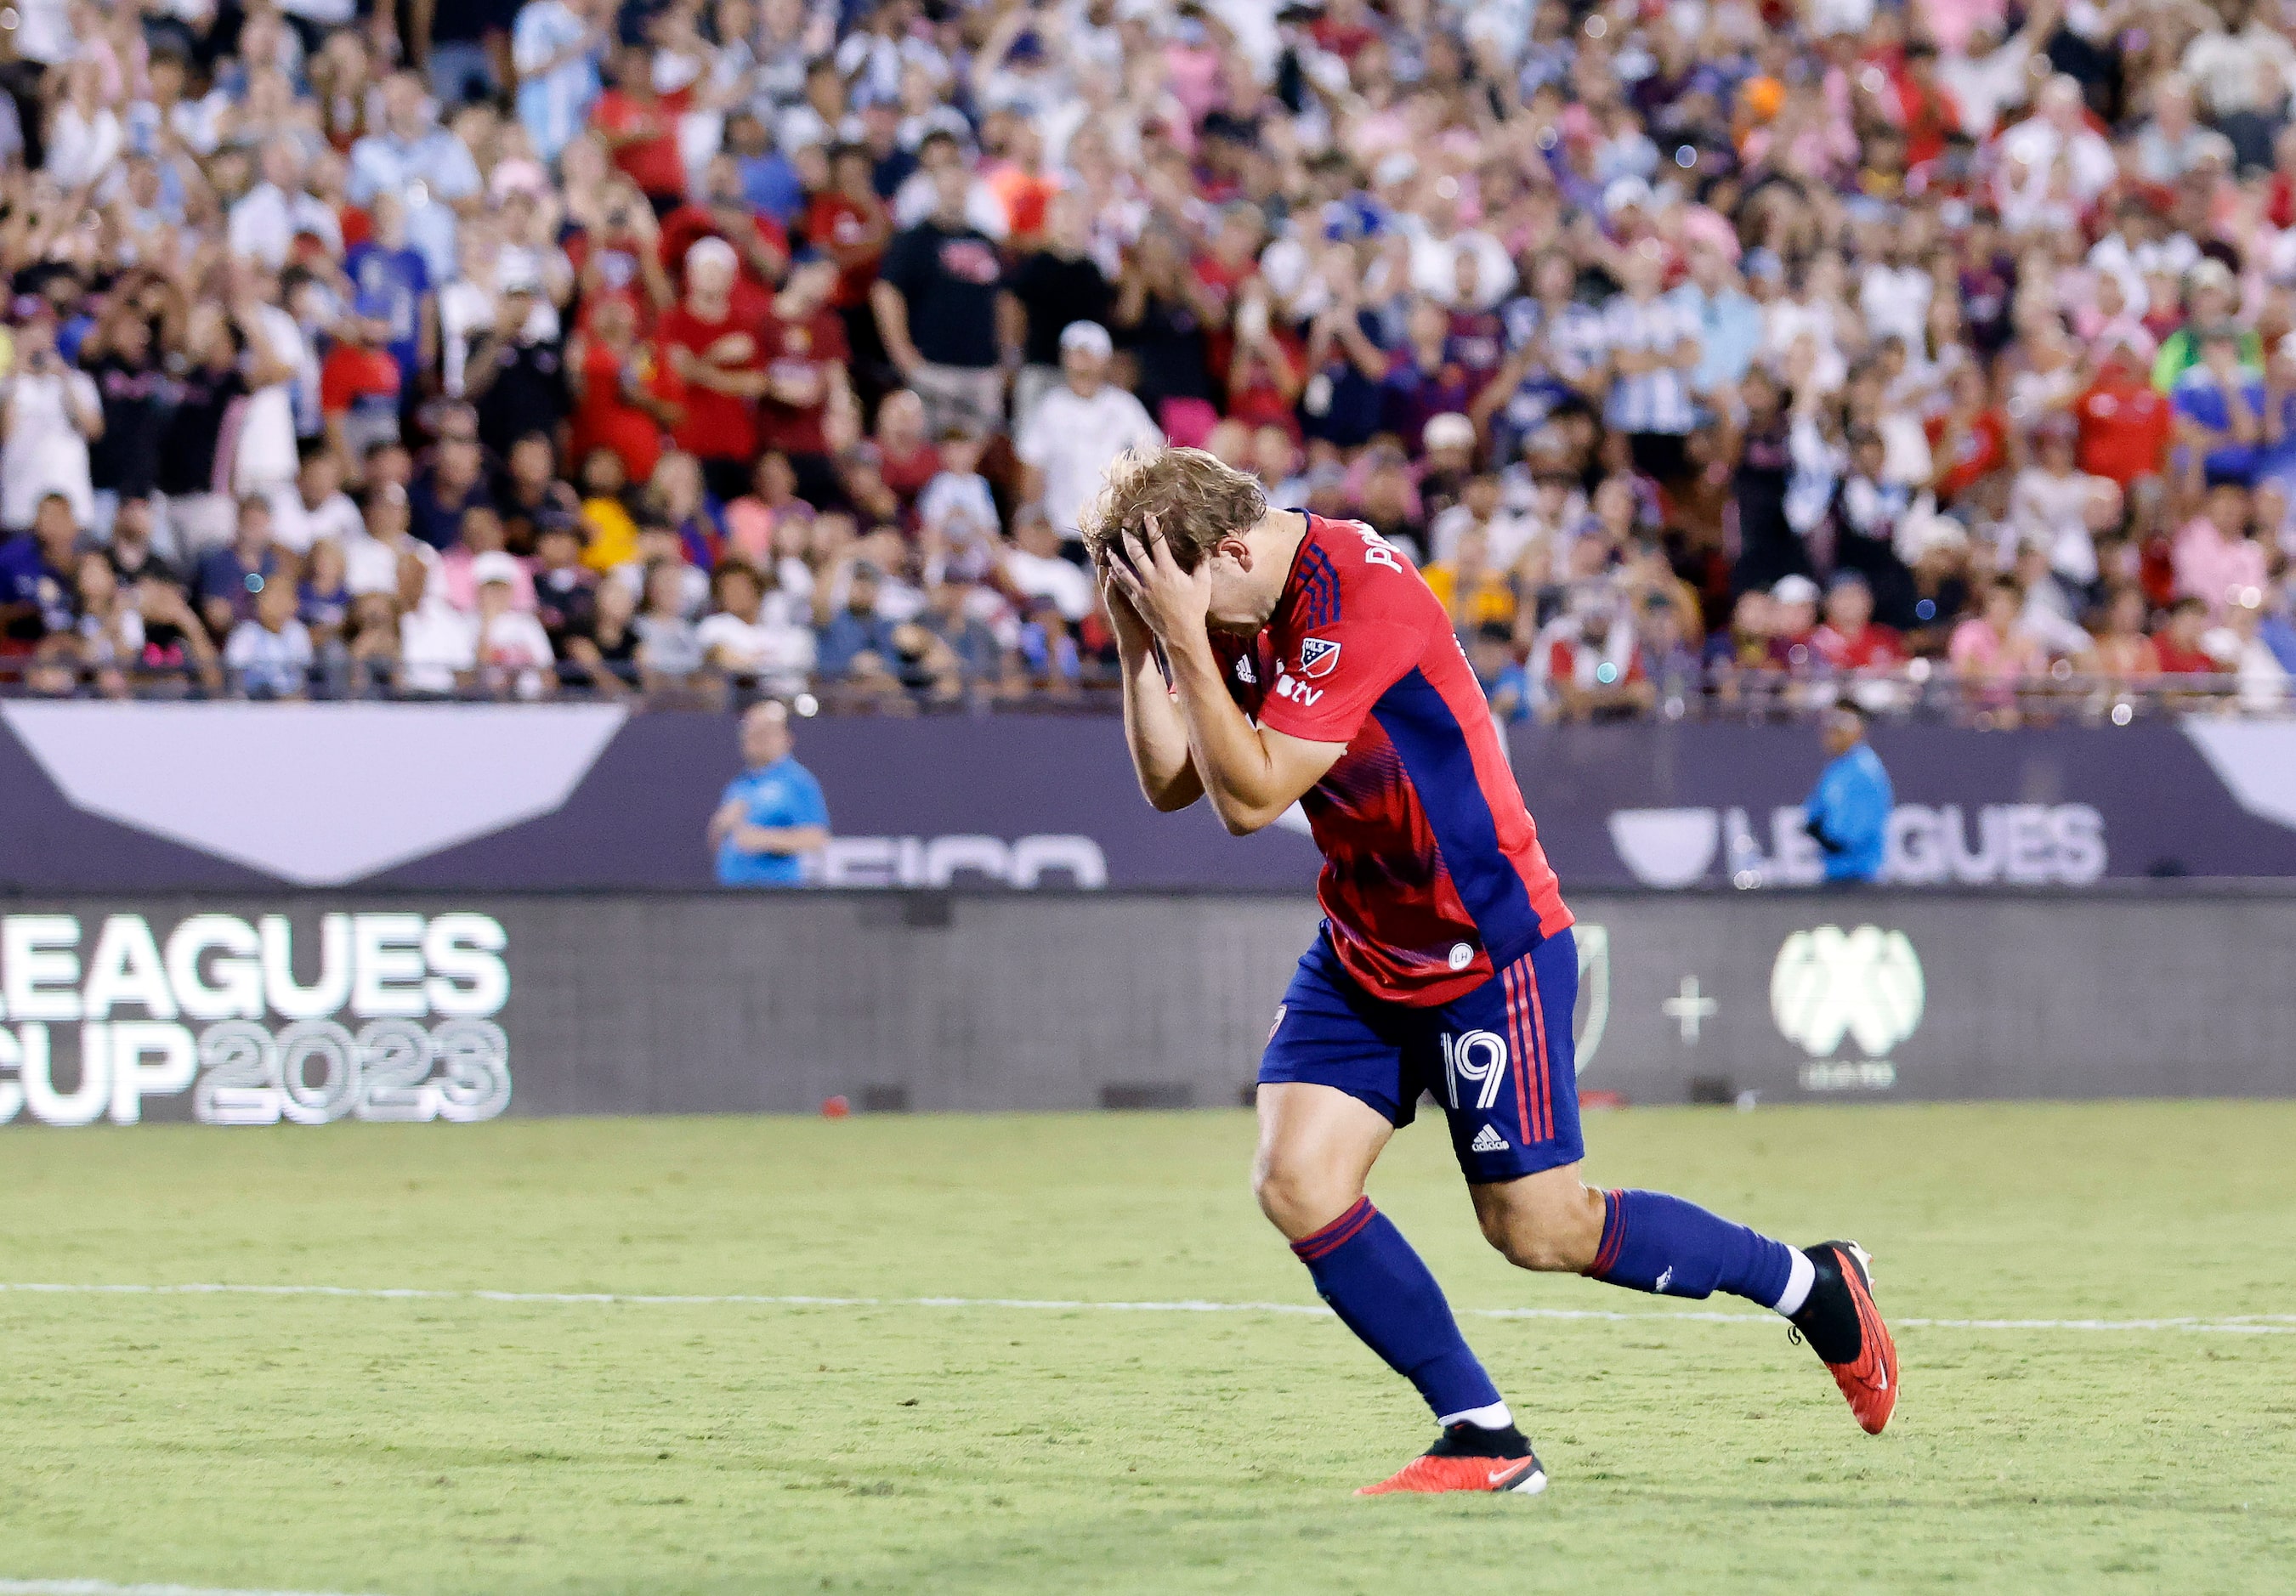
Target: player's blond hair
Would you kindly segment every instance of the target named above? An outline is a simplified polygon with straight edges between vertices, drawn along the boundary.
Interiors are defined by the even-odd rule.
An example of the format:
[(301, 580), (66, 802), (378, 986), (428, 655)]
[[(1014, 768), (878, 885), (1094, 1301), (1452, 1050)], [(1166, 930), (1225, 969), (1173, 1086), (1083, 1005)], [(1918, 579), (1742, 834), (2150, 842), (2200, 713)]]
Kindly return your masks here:
[(1119, 537), (1125, 530), (1142, 531), (1147, 516), (1152, 515), (1179, 568), (1192, 571), (1223, 538), (1246, 532), (1267, 514), (1267, 501), (1256, 478), (1231, 468), (1206, 451), (1190, 447), (1161, 446), (1128, 451), (1107, 467), (1100, 491), (1079, 515), (1078, 532), (1095, 563), (1120, 550)]

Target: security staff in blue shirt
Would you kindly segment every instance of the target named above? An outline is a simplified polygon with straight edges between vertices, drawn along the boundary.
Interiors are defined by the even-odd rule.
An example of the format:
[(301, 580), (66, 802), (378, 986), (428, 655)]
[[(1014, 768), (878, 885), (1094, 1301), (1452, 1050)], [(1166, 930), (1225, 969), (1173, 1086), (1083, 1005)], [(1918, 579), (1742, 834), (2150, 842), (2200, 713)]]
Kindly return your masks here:
[(819, 853), (829, 842), (829, 814), (818, 781), (791, 756), (792, 740), (786, 705), (767, 700), (751, 707), (741, 722), (741, 748), (748, 768), (729, 784), (708, 830), (715, 851), (717, 880), (723, 886), (778, 887), (803, 885), (805, 856)]
[(1805, 807), (1805, 829), (1824, 852), (1824, 877), (1828, 883), (1877, 880), (1885, 863), (1888, 821), (1895, 800), (1890, 780), (1880, 759), (1866, 739), (1866, 717), (1861, 709), (1845, 701), (1828, 713), (1823, 733), (1824, 746), (1831, 757)]

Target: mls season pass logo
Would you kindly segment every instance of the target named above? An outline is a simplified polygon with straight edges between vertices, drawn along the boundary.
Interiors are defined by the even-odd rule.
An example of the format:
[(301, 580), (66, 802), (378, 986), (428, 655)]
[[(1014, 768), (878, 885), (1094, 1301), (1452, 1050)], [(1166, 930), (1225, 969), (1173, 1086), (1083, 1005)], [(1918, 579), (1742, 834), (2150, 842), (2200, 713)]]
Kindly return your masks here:
[[(1773, 1015), (1782, 1033), (1810, 1055), (1799, 1072), (1804, 1090), (1888, 1089), (1896, 1083), (1896, 1068), (1888, 1054), (1915, 1033), (1923, 1014), (1925, 997), (1923, 973), (1915, 949), (1904, 933), (1867, 924), (1848, 932), (1832, 924), (1789, 935), (1774, 964), (1770, 993)], [(1840, 1059), (1833, 1057), (1847, 1038), (1863, 1057)]]

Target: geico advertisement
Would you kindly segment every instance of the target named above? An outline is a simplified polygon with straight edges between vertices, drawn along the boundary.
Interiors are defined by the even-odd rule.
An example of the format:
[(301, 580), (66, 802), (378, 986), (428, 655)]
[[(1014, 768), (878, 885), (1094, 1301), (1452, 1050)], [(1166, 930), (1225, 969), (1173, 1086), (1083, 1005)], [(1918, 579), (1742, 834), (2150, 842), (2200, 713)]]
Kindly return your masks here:
[(192, 1118), (212, 1125), (323, 1124), (338, 1119), (471, 1122), (500, 1115), (512, 1095), (508, 1039), (496, 1019), (510, 994), (504, 929), (483, 913), (330, 913), (303, 932), (281, 913), (250, 918), (210, 912), (180, 918), (19, 913), (0, 917), (0, 1125), (21, 1119), (55, 1126), (139, 1123), (155, 1098), (183, 1117), (176, 1101), (187, 1094)]

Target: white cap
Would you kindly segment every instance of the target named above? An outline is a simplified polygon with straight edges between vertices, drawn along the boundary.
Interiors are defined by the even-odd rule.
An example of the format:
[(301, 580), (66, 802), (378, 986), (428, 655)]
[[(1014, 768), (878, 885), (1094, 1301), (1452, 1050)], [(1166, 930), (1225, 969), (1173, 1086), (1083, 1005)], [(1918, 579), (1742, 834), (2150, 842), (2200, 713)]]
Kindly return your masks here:
[(1808, 577), (1793, 573), (1782, 578), (1770, 590), (1771, 599), (1781, 603), (1816, 603), (1821, 596), (1817, 584)]
[(2228, 291), (2234, 287), (2234, 279), (2229, 267), (2219, 258), (2205, 256), (2192, 266), (2185, 274), (2185, 285), (2188, 291), (2205, 287)]
[(1430, 450), (1446, 447), (1472, 447), (1475, 441), (1475, 428), (1470, 418), (1458, 413), (1442, 413), (1430, 418), (1423, 428), (1422, 443)]
[(1633, 176), (1624, 176), (1612, 180), (1603, 191), (1602, 208), (1606, 216), (1614, 214), (1625, 207), (1632, 206), (1644, 209), (1652, 209), (1654, 196), (1650, 184), (1643, 178)]
[(474, 586), (482, 586), (494, 583), (515, 584), (521, 569), (519, 561), (506, 552), (496, 550), (480, 553), (472, 560), (471, 569)]
[(710, 234), (699, 239), (686, 250), (684, 265), (689, 272), (715, 263), (730, 274), (738, 266), (738, 257), (733, 246), (721, 238)]
[(1097, 322), (1079, 320), (1066, 324), (1060, 335), (1059, 342), (1062, 351), (1084, 350), (1105, 360), (1112, 354), (1112, 343), (1110, 333)]

